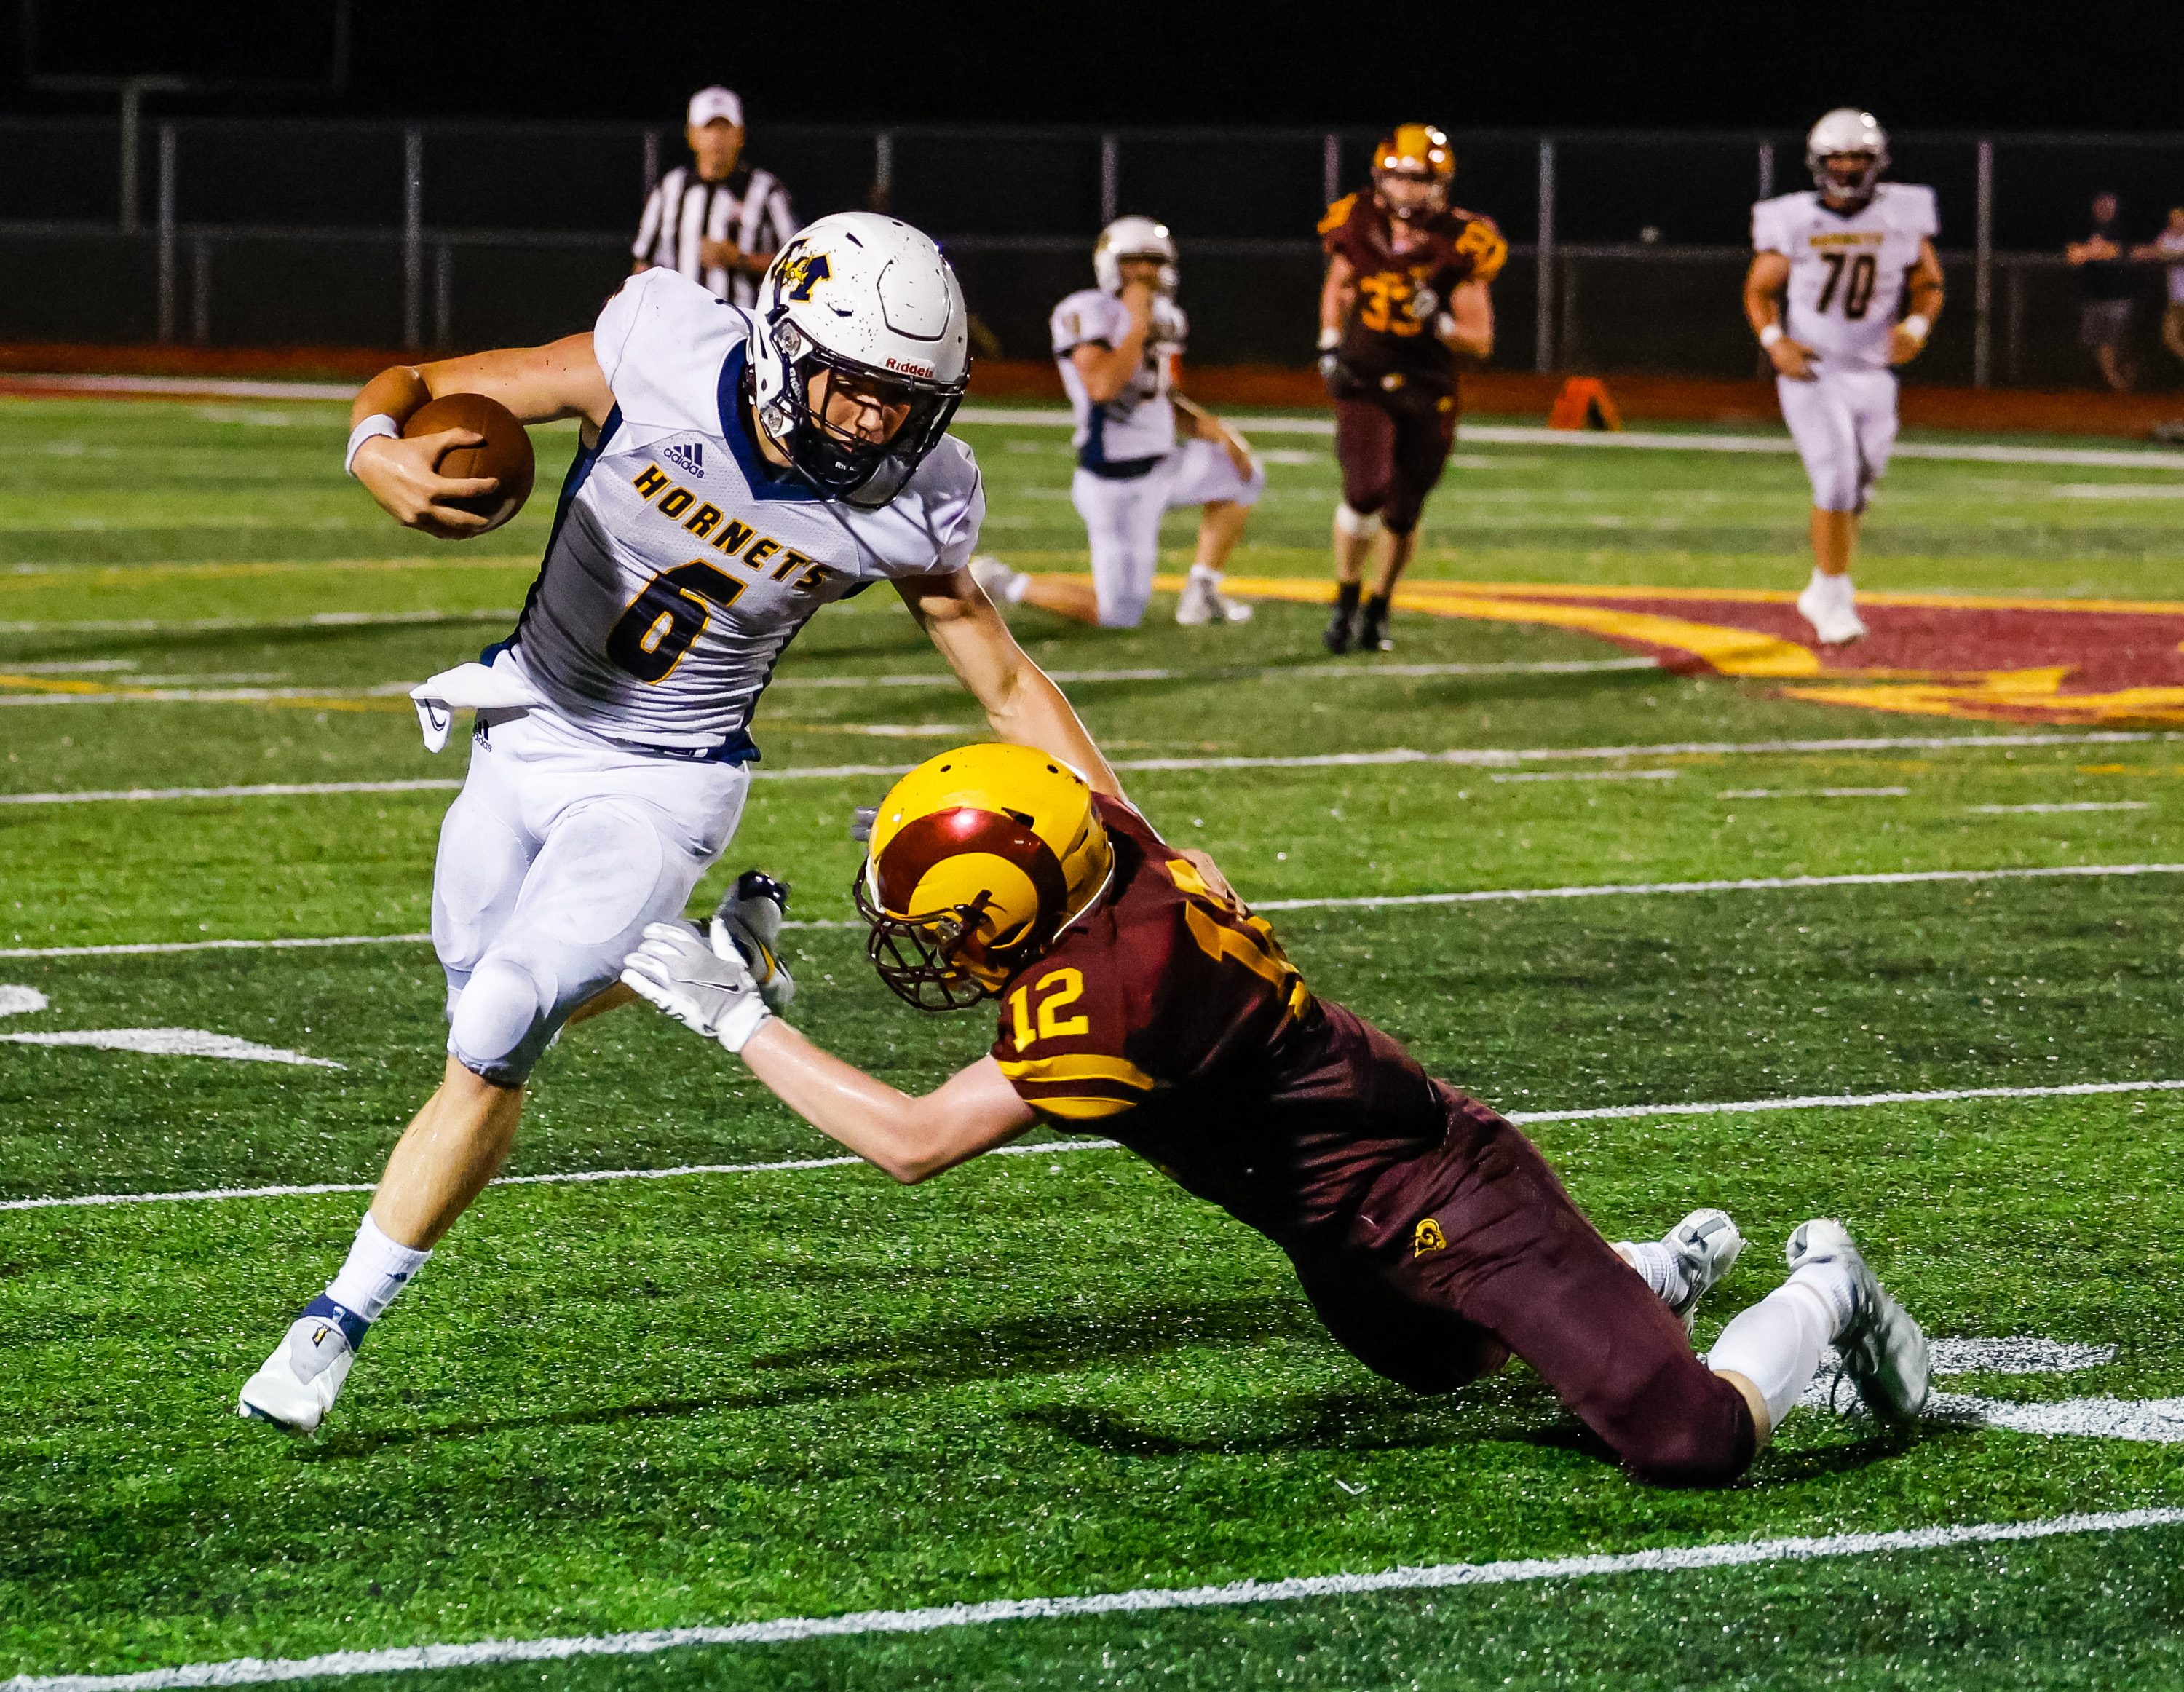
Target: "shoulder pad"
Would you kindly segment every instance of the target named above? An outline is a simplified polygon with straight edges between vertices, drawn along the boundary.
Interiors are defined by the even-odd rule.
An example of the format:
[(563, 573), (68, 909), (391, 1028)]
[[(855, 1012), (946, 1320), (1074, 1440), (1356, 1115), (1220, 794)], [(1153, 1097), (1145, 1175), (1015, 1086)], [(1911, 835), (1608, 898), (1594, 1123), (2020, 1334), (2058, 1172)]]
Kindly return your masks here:
[(1357, 205), (1359, 194), (1353, 192), (1332, 203), (1318, 225), (1318, 232), (1323, 235), (1332, 234), (1349, 222)]

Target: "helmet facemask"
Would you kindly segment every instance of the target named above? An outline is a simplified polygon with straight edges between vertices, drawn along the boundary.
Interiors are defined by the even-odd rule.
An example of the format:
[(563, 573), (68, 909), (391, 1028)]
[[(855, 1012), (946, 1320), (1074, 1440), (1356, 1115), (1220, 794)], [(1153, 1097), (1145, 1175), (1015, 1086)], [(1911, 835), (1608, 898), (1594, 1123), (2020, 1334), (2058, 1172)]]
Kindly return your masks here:
[[(1849, 202), (1862, 202), (1871, 198), (1886, 159), (1884, 153), (1861, 152), (1814, 155), (1808, 160), (1812, 166), (1814, 181), (1823, 195)], [(1834, 161), (1863, 157), (1865, 161), (1863, 169), (1847, 179), (1837, 175), (1832, 167)]]
[[(944, 436), (962, 397), (964, 385), (876, 370), (822, 348), (783, 315), (761, 326), (766, 352), (776, 364), (777, 381), (759, 383), (758, 420), (781, 448), (796, 474), (821, 495), (866, 510), (881, 509), (895, 498)], [(831, 419), (841, 400), (854, 412), (900, 404), (906, 414), (883, 439), (875, 441)]]
[[(1034, 956), (1043, 940), (1028, 931), (1017, 932), (1006, 946), (980, 940), (980, 931), (994, 921), (985, 910), (985, 893), (965, 904), (905, 917), (893, 916), (881, 907), (869, 885), (877, 872), (868, 860), (853, 881), (853, 897), (859, 914), (871, 925), (866, 955), (883, 982), (905, 1002), (922, 1010), (943, 1011), (969, 1008), (997, 994), (1011, 974)], [(1036, 925), (1018, 924), (1020, 932)]]

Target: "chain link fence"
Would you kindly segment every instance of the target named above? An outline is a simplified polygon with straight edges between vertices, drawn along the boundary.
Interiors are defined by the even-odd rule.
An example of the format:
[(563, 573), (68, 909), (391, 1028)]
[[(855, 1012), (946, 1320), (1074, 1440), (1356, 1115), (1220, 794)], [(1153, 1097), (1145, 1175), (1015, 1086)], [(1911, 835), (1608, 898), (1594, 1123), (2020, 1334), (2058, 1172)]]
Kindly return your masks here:
[[(133, 121), (0, 118), (0, 341), (460, 348), (533, 342), (585, 327), (624, 273), (644, 194), (683, 155), (678, 131), (632, 125), (152, 119)], [(1312, 228), (1329, 199), (1366, 182), (1373, 131), (818, 127), (757, 125), (748, 155), (783, 177), (805, 219), (848, 207), (883, 207), (937, 234), (958, 264), (973, 309), (1005, 357), (1043, 358), (1050, 303), (1089, 279), (1089, 243), (1104, 221), (1126, 209), (1158, 215), (1178, 232), (1197, 363), (1309, 364), (1320, 261)], [(1502, 367), (1750, 377), (1758, 366), (1736, 302), (1753, 198), (1806, 185), (1801, 134), (1533, 133), (1457, 132), (1458, 201), (1496, 218), (1512, 241), (1512, 260), (1496, 289)], [(2118, 192), (2132, 240), (2150, 240), (2171, 204), (2184, 203), (2184, 136), (1906, 135), (1896, 138), (1893, 175), (1938, 188), (1950, 306), (1911, 380), (1975, 386), (2081, 387), (2094, 373), (2076, 341), (2075, 282), (2061, 248), (2086, 232), (2095, 191)], [(2142, 364), (2158, 381), (2184, 376), (2153, 347), (2164, 275), (2144, 264)]]

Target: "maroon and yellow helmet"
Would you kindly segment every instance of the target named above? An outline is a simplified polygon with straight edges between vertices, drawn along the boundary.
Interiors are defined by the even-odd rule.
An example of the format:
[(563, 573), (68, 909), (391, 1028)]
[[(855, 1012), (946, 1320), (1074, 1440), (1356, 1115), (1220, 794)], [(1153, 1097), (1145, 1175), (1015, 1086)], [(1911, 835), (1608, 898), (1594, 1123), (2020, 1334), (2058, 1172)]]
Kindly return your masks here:
[(1430, 184), (1429, 203), (1435, 211), (1446, 206), (1448, 188), (1453, 179), (1456, 165), (1454, 153), (1444, 131), (1423, 122), (1401, 125), (1373, 150), (1373, 173), (1376, 184), (1390, 176), (1424, 180)]
[(1115, 855), (1084, 778), (1063, 762), (1029, 748), (994, 743), (957, 749), (929, 760), (903, 777), (884, 799), (874, 820), (869, 855), (853, 887), (857, 908), (872, 927), (866, 952), (882, 979), (906, 1002), (924, 1010), (960, 1009), (998, 993), (1011, 976), (1036, 958), (1102, 894), (1112, 876)]

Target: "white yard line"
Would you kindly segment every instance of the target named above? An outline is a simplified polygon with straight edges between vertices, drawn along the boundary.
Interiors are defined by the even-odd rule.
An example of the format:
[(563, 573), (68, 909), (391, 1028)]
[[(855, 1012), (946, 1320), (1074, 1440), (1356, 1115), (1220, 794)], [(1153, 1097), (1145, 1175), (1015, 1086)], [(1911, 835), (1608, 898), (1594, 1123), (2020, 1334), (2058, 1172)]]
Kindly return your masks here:
[(308, 1056), (290, 1049), (269, 1047), (203, 1029), (148, 1028), (65, 1031), (0, 1034), (0, 1042), (52, 1047), (76, 1047), (135, 1052), (149, 1055), (201, 1057), (237, 1061), (262, 1061), (340, 1070), (346, 1066), (332, 1060)]
[(1252, 901), (1252, 910), (1260, 912), (1296, 910), (1393, 907), (1579, 898), (1674, 894), (2092, 876), (2099, 877), (2184, 873), (2184, 865), (2139, 864), (2051, 866), (1968, 871), (1903, 871), (1637, 884), (1592, 884), (1548, 889), (1491, 889), (1446, 893)]
[[(1552, 888), (1490, 889), (1444, 893), (1351, 896), (1255, 901), (1251, 908), (1259, 911), (1418, 906), (1614, 896), (1648, 896), (1864, 886), (2093, 877), (2130, 877), (2184, 873), (2184, 864), (2148, 863), (1887, 872), (1630, 884), (1580, 884)], [(430, 933), (415, 932), (380, 935), (181, 942), (0, 949), (0, 958), (47, 958), (370, 945), (430, 941)], [(860, 927), (849, 920), (790, 919), (784, 928), (817, 930)]]
[(101, 802), (143, 802), (186, 799), (456, 790), (463, 785), (460, 777), (393, 781), (242, 784), (220, 787), (88, 790), (0, 795), (0, 804), (41, 804)]
[(353, 398), (359, 385), (205, 378), (61, 374), (11, 374), (3, 379), (8, 385), (81, 392), (90, 398), (103, 394), (347, 401)]
[[(1792, 454), (1796, 448), (1787, 434), (1741, 435), (1637, 431), (1566, 431), (1526, 426), (1466, 425), (1458, 430), (1461, 442), (1495, 444), (1772, 454)], [(2184, 470), (2184, 453), (2144, 449), (2037, 448), (1990, 443), (1899, 442), (1892, 449), (1892, 457), (1952, 462), (1993, 463)], [(1062, 409), (974, 407), (958, 410), (956, 420), (973, 425), (1074, 427), (1073, 414)], [(1331, 418), (1231, 414), (1227, 420), (1247, 434), (1285, 433), (1332, 437), (1335, 429)]]
[(2152, 808), (2148, 802), (2114, 801), (2110, 802), (2083, 802), (2002, 804), (1976, 804), (1966, 807), (1970, 812), (1991, 815), (2048, 814), (2122, 810), (2142, 810)]
[(1673, 769), (1590, 771), (1561, 771), (1494, 773), (1488, 778), (1495, 783), (1522, 783), (1616, 781), (1663, 781), (1677, 779), (1681, 772)]
[[(1628, 1119), (1667, 1116), (1700, 1116), (1958, 1101), (1977, 1099), (2030, 1099), (2184, 1091), (2184, 1079), (2060, 1084), (2048, 1087), (1951, 1089), (1855, 1095), (1813, 1095), (1774, 1099), (1596, 1107), (1563, 1110), (1506, 1112), (1507, 1120), (1519, 1126), (1579, 1121)], [(20, 1198), (0, 1201), (1, 1211), (274, 1198), (375, 1191), (371, 1183), (318, 1183), (234, 1188)], [(851, 1166), (862, 1161), (853, 1155), (823, 1158), (639, 1169), (571, 1172), (497, 1178), (492, 1184), (558, 1185), (719, 1175), (762, 1174)], [(1118, 1141), (1074, 1138), (1000, 1147), (991, 1155), (1039, 1155), (1118, 1149)]]
[[(1410, 765), (1494, 767), (1536, 761), (1897, 750), (1981, 750), (2046, 745), (2137, 743), (2184, 737), (2150, 732), (2088, 732), (1868, 737), (1731, 743), (1683, 743), (1581, 748), (1452, 749), (1434, 753), (1405, 749), (1288, 757), (1173, 758), (1112, 760), (1117, 771), (1179, 772), (1254, 768), (1362, 767)], [(460, 778), (401, 782), (248, 784), (227, 787), (92, 790), (0, 795), (0, 804), (129, 801), (460, 788)], [(913, 766), (905, 763), (752, 769), (754, 780), (845, 779), (900, 776)], [(1849, 793), (1886, 790), (1821, 790)]]
[(1840, 798), (1856, 797), (1907, 797), (1910, 791), (1907, 787), (1825, 788), (1813, 789), (1771, 790), (1767, 789), (1726, 790), (1716, 794), (1717, 798), (1730, 799), (1752, 799), (1813, 797)]
[(293, 629), (329, 626), (429, 625), (446, 623), (511, 622), (521, 614), (512, 608), (456, 612), (327, 612), (301, 618), (261, 620), (237, 618), (216, 618), (164, 621), (154, 620), (109, 620), (59, 621), (0, 621), (0, 633), (36, 634), (62, 632), (109, 633), (191, 633), (235, 630)]
[(608, 1656), (636, 1656), (691, 1647), (792, 1644), (812, 1639), (924, 1634), (1020, 1622), (1208, 1609), (1352, 1596), (1785, 1564), (1836, 1558), (1915, 1553), (2184, 1525), (2184, 1508), (2157, 1507), (2014, 1522), (1964, 1523), (1886, 1532), (1727, 1541), (1611, 1554), (1448, 1564), (1181, 1588), (1150, 1588), (1078, 1595), (1045, 1596), (595, 1635), (504, 1639), (336, 1652), (304, 1659), (242, 1658), (118, 1674), (21, 1675), (0, 1684), (0, 1692), (159, 1692)]

